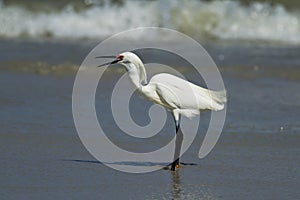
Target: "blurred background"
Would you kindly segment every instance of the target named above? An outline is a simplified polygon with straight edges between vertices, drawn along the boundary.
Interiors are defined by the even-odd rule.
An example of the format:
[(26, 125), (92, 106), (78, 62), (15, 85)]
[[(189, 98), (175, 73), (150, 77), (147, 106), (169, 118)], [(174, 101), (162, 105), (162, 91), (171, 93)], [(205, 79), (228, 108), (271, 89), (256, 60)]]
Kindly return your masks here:
[(4, 38), (36, 38), (77, 39), (99, 39), (121, 31), (142, 26), (147, 26), (168, 27), (185, 33), (197, 39), (246, 40), (260, 40), (272, 42), (283, 42), (293, 44), (298, 44), (300, 40), (300, 21), (299, 15), (300, 3), (296, 0), (259, 0), (255, 1), (247, 0), (231, 0), (227, 1), (215, 0), (190, 0), (184, 1), (176, 0), (172, 1), (148, 0), (139, 1), (131, 0), (86, 0), (38, 1), (30, 0), (26, 1), (16, 0), (2, 0), (0, 4), (1, 14), (0, 13), (1, 25), (0, 36)]
[[(181, 0), (123, 0), (40, 0), (0, 0), (0, 194), (3, 199), (83, 199), (93, 197), (101, 199), (259, 199), (299, 199), (300, 127), (299, 119), (300, 107), (300, 1), (296, 0)], [(202, 114), (198, 135), (190, 150), (183, 155), (182, 161), (193, 164), (184, 167), (176, 174), (163, 170), (148, 174), (136, 175), (126, 174), (112, 170), (98, 162), (88, 153), (80, 142), (75, 129), (72, 114), (72, 89), (76, 73), (81, 63), (89, 52), (101, 41), (112, 35), (126, 30), (145, 26), (165, 27), (180, 31), (200, 42), (215, 61), (223, 77), (228, 94), (227, 116), (224, 129), (220, 139), (213, 151), (205, 159), (199, 160), (197, 155), (211, 115), (207, 113)], [(131, 139), (117, 128), (112, 118), (103, 118), (99, 121), (121, 146), (130, 150), (161, 147), (174, 136), (171, 116), (164, 129), (165, 133), (147, 143)], [(103, 83), (96, 96), (96, 107), (98, 114), (109, 113), (111, 90), (125, 70), (110, 69), (106, 72)], [(136, 103), (132, 104), (133, 118), (141, 124), (149, 124), (149, 117), (145, 113), (150, 104), (136, 97)], [(195, 84), (201, 82), (193, 72), (184, 66), (173, 66)], [(141, 35), (138, 41), (148, 35)]]

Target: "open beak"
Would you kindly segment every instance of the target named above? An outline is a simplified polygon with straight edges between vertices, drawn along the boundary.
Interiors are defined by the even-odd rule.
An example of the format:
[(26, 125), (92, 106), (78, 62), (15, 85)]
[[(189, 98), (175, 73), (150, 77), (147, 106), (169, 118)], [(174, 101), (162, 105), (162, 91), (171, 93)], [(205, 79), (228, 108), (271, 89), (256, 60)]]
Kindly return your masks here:
[(117, 58), (110, 63), (110, 64), (114, 64), (117, 63), (123, 59)]
[(118, 58), (115, 57), (117, 56), (98, 56), (94, 58), (115, 58), (116, 58), (115, 60), (114, 60), (110, 62), (105, 63), (98, 66), (96, 67), (100, 67), (108, 65), (117, 63), (122, 60), (123, 59), (121, 59), (117, 57)]

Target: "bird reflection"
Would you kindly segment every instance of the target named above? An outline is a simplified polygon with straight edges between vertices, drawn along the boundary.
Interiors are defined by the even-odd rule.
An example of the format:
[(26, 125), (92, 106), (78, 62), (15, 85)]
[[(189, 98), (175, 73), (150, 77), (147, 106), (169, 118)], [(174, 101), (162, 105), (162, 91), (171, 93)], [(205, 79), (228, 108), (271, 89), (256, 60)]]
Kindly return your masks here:
[(172, 179), (173, 183), (172, 188), (173, 189), (172, 194), (172, 199), (175, 200), (182, 199), (183, 195), (183, 190), (180, 179), (179, 171), (176, 171), (170, 174), (172, 174)]

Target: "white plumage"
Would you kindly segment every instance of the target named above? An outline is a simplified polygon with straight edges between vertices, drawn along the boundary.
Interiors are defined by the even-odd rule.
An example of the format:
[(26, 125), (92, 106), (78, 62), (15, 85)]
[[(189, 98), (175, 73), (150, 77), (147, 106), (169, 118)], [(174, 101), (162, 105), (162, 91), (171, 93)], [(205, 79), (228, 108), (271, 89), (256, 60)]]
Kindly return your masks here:
[[(140, 92), (146, 96), (149, 100), (159, 104), (165, 107), (169, 110), (177, 109), (182, 110), (194, 110), (194, 112), (199, 114), (200, 110), (204, 110), (208, 109), (216, 111), (224, 109), (224, 104), (226, 101), (226, 93), (222, 91), (218, 92), (209, 90), (198, 86), (194, 84), (176, 76), (169, 74), (165, 73), (161, 73), (156, 75), (152, 77), (148, 85), (140, 87)], [(186, 115), (184, 113), (181, 114)]]
[[(124, 65), (128, 73), (130, 79), (133, 84), (144, 97), (150, 101), (163, 106), (173, 114), (176, 126), (176, 133), (181, 132), (179, 131), (180, 123), (180, 116), (182, 115), (190, 118), (200, 114), (200, 110), (213, 110), (215, 111), (222, 110), (226, 101), (226, 91), (214, 91), (203, 88), (188, 81), (173, 75), (165, 73), (155, 74), (148, 83), (146, 71), (144, 65), (139, 57), (135, 54), (131, 52), (125, 52), (116, 56), (116, 59), (109, 64), (121, 63), (120, 64)], [(175, 171), (175, 166), (179, 165), (179, 159), (175, 154), (171, 169)], [(101, 56), (104, 57), (111, 57), (109, 56)], [(179, 151), (180, 153), (180, 146)]]
[(125, 52), (118, 55), (117, 58), (120, 61), (116, 62), (125, 66), (128, 72), (129, 77), (132, 83), (137, 87), (139, 92), (143, 95), (149, 100), (160, 105), (161, 105), (173, 113), (175, 119), (179, 119), (179, 116), (175, 115), (180, 114), (189, 118), (194, 116), (200, 114), (200, 110), (207, 110), (207, 109), (216, 111), (224, 109), (224, 104), (226, 101), (226, 91), (214, 91), (206, 89), (173, 75), (165, 73), (161, 73), (156, 75), (152, 77), (147, 85), (147, 77), (145, 68), (142, 62), (139, 57), (135, 54), (131, 52)]

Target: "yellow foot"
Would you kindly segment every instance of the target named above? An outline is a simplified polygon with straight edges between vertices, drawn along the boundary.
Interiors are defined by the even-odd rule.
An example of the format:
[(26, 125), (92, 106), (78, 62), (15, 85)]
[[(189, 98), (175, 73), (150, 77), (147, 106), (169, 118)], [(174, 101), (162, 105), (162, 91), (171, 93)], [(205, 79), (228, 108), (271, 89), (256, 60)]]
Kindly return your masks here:
[(180, 168), (181, 166), (178, 164), (176, 164), (176, 168)]

